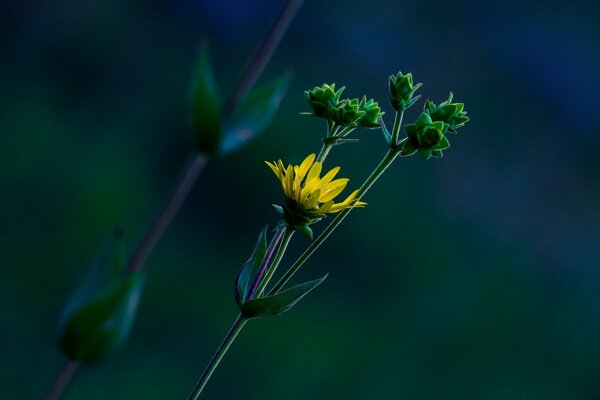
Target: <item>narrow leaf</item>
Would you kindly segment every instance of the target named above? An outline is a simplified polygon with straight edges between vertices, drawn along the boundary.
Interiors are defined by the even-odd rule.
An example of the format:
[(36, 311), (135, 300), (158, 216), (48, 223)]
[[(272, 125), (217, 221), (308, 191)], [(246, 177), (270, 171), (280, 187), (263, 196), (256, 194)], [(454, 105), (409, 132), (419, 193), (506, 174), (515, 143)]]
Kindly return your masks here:
[(242, 267), (236, 278), (234, 289), (234, 293), (236, 301), (239, 305), (243, 304), (246, 301), (252, 285), (256, 278), (265, 256), (267, 248), (267, 242), (266, 238), (267, 232), (267, 226), (260, 233), (256, 244), (251, 256)]
[(263, 86), (253, 90), (243, 99), (225, 123), (225, 134), (222, 142), (220, 148), (221, 153), (228, 153), (235, 150), (260, 134), (270, 125), (274, 118), (289, 84), (290, 76), (286, 74), (275, 80)]
[(322, 276), (322, 278), (304, 283), (273, 295), (248, 301), (241, 306), (242, 315), (246, 318), (257, 318), (268, 317), (278, 315), (287, 311), (299, 301), (308, 293), (324, 281), (328, 275)]
[(208, 49), (205, 47), (201, 49), (199, 57), (194, 94), (193, 112), (194, 124), (193, 130), (196, 148), (200, 152), (210, 155), (214, 154), (217, 150), (221, 141), (222, 131), (220, 113), (220, 103), (218, 90), (208, 55)]

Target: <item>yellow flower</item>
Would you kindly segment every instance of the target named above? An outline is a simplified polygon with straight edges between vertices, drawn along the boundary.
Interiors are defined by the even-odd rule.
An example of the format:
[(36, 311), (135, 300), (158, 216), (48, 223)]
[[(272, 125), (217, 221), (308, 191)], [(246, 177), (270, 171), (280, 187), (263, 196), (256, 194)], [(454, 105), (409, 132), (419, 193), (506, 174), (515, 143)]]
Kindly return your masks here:
[(289, 165), (285, 167), (281, 160), (274, 162), (266, 162), (280, 181), (284, 196), (283, 214), (288, 224), (310, 235), (307, 231), (308, 225), (318, 221), (328, 214), (337, 213), (347, 208), (358, 207), (363, 207), (367, 204), (356, 200), (360, 191), (356, 190), (340, 203), (335, 203), (334, 199), (345, 189), (349, 180), (345, 178), (334, 179), (341, 167), (334, 167), (321, 178), (322, 166), (321, 162), (315, 162), (316, 156), (313, 152), (299, 165)]

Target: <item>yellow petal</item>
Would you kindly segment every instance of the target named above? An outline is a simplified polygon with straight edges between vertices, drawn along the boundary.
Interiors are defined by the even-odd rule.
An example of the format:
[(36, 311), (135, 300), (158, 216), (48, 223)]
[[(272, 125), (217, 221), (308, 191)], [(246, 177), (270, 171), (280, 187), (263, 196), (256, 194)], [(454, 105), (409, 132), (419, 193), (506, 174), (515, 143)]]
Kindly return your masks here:
[(307, 181), (302, 189), (301, 197), (300, 195), (299, 201), (302, 203), (306, 202), (306, 201), (310, 194), (318, 188), (319, 183), (319, 179), (313, 179), (308, 182)]
[(333, 201), (329, 201), (319, 207), (318, 212), (321, 214), (325, 214), (329, 212), (330, 212), (331, 207), (335, 204), (334, 203)]
[(265, 161), (266, 165), (267, 164), (277, 177), (278, 178), (282, 177), (281, 176), (280, 172), (275, 163), (270, 163), (272, 162)]
[(308, 182), (315, 178), (318, 178), (321, 172), (322, 168), (322, 164), (318, 162), (315, 162), (310, 169), (306, 178), (305, 181)]
[(294, 180), (293, 165), (289, 164), (286, 170), (285, 181), (287, 192), (288, 193), (286, 193), (288, 197), (293, 198), (293, 184)]
[(335, 167), (322, 177), (319, 186), (321, 189), (325, 190), (327, 185), (329, 184), (339, 171), (341, 167)]
[(309, 210), (315, 208), (319, 201), (319, 196), (320, 198), (321, 191), (317, 189), (316, 191), (312, 192), (306, 203), (304, 205), (305, 209)]
[(360, 192), (360, 190), (358, 189), (354, 191), (342, 202), (345, 204), (349, 204), (357, 197)]
[(305, 159), (298, 167), (296, 171), (296, 173), (300, 178), (302, 180), (313, 164), (314, 161), (316, 157), (316, 153), (313, 153), (308, 156)]
[(322, 202), (326, 202), (332, 200), (340, 194), (345, 188), (349, 180), (349, 179), (345, 178), (341, 178), (333, 181), (327, 187), (324, 191), (324, 193), (321, 199)]
[(301, 179), (297, 176), (299, 175), (295, 175), (294, 182), (293, 190), (294, 192), (293, 197), (294, 199), (298, 199), (300, 198), (301, 188)]

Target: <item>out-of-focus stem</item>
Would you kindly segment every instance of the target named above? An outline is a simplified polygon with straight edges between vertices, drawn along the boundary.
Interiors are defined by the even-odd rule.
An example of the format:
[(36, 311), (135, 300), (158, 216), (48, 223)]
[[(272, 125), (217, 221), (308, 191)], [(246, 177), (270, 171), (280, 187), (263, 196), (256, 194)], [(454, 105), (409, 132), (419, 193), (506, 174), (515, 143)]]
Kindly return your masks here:
[(65, 389), (69, 384), (79, 369), (80, 368), (80, 364), (74, 361), (68, 361), (58, 375), (50, 388), (44, 397), (44, 400), (56, 400), (60, 398)]

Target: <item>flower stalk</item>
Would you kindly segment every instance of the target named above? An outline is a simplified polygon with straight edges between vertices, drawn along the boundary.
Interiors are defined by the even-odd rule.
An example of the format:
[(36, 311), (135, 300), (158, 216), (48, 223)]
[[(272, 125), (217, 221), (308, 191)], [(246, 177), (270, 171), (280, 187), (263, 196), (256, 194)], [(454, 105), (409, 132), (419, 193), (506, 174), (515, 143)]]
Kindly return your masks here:
[(188, 400), (197, 400), (217, 367), (226, 353), (227, 352), (239, 333), (247, 323), (248, 319), (244, 318), (240, 314), (235, 320), (230, 329), (217, 349), (208, 365), (198, 381), (196, 385), (188, 397)]

